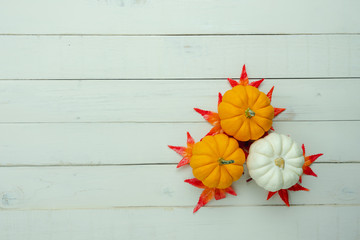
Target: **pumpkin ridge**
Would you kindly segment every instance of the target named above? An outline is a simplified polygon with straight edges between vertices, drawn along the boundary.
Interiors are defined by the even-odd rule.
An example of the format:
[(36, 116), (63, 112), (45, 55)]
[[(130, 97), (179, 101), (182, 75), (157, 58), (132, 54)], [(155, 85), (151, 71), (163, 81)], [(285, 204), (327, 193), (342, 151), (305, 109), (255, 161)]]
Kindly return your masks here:
[(233, 183), (234, 181), (233, 176), (230, 174), (227, 168), (227, 165), (223, 166), (222, 166), (226, 171), (229, 176), (231, 177)]
[(219, 136), (221, 136), (220, 135), (216, 136), (215, 135), (215, 140), (217, 143), (217, 145), (219, 153), (219, 154), (222, 158), (226, 150), (228, 145), (229, 145), (229, 142), (230, 138), (226, 137), (226, 141), (225, 139), (226, 143), (224, 145), (226, 146), (225, 149), (222, 148), (221, 152), (220, 149), (221, 144), (220, 146), (219, 141), (222, 142)]
[(269, 161), (268, 163), (267, 161), (267, 164), (260, 166), (262, 167), (258, 167), (255, 169), (251, 171), (254, 171), (261, 170), (262, 168), (267, 167), (271, 164), (273, 163)]
[(240, 149), (242, 153), (242, 159), (238, 160), (235, 160), (234, 164), (232, 165), (242, 166), (243, 166), (243, 165), (245, 162), (246, 157), (245, 156), (244, 151), (241, 149)]
[(264, 140), (266, 140), (270, 145), (272, 149), (273, 157), (275, 155), (275, 151), (274, 147), (271, 142), (272, 141), (268, 141), (268, 140), (264, 138)]
[[(239, 161), (236, 161), (232, 164), (238, 166), (243, 166), (245, 162), (246, 161), (240, 162), (242, 161), (237, 162)], [(245, 155), (245, 154), (244, 153), (244, 155)], [(245, 156), (244, 157), (245, 159)]]
[(283, 158), (283, 147), (284, 143), (283, 145), (283, 140), (280, 134), (280, 142), (281, 140), (280, 145), (280, 149), (281, 147), (280, 152), (280, 157)]
[(267, 120), (273, 122), (273, 118), (269, 118), (265, 117), (262, 115), (258, 114), (257, 116), (258, 118), (262, 118)]
[[(268, 178), (268, 175), (273, 175), (274, 169), (275, 168), (270, 168), (269, 171), (268, 171), (264, 174), (258, 178), (254, 180), (258, 181), (264, 178), (266, 178), (264, 179)], [(265, 181), (268, 182), (270, 181)]]
[[(244, 102), (243, 95), (242, 93), (245, 92), (247, 98), (246, 87), (246, 86), (239, 85), (235, 87), (231, 90), (230, 91), (234, 90), (233, 91), (238, 95), (238, 97), (241, 101), (243, 105), (248, 105), (247, 99), (246, 97)], [(244, 90), (241, 90), (242, 89)]]
[[(290, 147), (289, 148), (286, 153), (283, 153), (282, 151), (282, 156), (284, 156), (284, 158), (288, 158), (285, 156), (290, 152), (293, 147), (295, 143), (293, 140), (292, 143)], [(282, 149), (283, 151), (283, 148)]]
[(234, 135), (235, 136), (236, 136), (240, 135), (241, 129), (243, 125), (244, 123), (245, 125), (246, 118), (239, 127)]
[[(252, 106), (254, 111), (257, 111), (261, 109), (265, 108), (269, 106), (272, 106), (271, 103), (268, 98), (265, 94), (261, 92), (259, 95), (257, 102)], [(257, 114), (259, 114), (258, 112)]]
[(215, 161), (205, 164), (201, 165), (201, 166), (196, 168), (196, 169), (199, 168), (206, 166), (208, 166), (212, 164), (213, 164), (217, 163)]
[[(249, 90), (251, 94), (248, 93), (248, 106), (253, 110), (254, 110), (253, 107), (258, 100), (259, 97), (261, 93), (257, 88), (253, 87), (254, 88), (248, 88), (248, 90)], [(250, 103), (250, 99), (256, 99)]]
[(195, 170), (196, 169), (197, 170), (204, 167), (209, 167), (210, 165), (214, 165), (215, 168), (217, 165), (216, 166), (217, 162), (213, 162), (205, 165), (202, 165), (198, 167), (192, 168)]
[(269, 117), (266, 117), (265, 114), (264, 116), (262, 112), (259, 113), (259, 111), (262, 111), (260, 110), (265, 109), (271, 107), (273, 111), (271, 112), (274, 112), (273, 108), (274, 109), (271, 105), (266, 106), (261, 108), (258, 108), (254, 110), (256, 114), (256, 116), (264, 118), (270, 120), (271, 122), (274, 117), (274, 115), (273, 115)]
[(221, 154), (222, 156), (219, 146), (217, 138), (221, 135), (215, 135), (213, 139), (215, 143), (215, 147), (217, 151), (219, 157), (221, 157)]
[[(260, 179), (266, 177), (266, 175), (273, 172), (275, 170), (273, 169), (275, 168), (270, 168), (268, 171), (259, 178), (257, 179)], [(270, 164), (272, 164), (271, 161), (269, 165), (271, 166), (269, 167), (272, 167)]]
[[(257, 125), (263, 132), (261, 136), (260, 137), (264, 135), (268, 130), (269, 132), (269, 128), (270, 130), (272, 125), (272, 120), (270, 124), (269, 124), (265, 121), (271, 121), (267, 119), (261, 121), (261, 117), (258, 116), (253, 119), (253, 123)], [(264, 117), (263, 119), (265, 119)], [(258, 122), (259, 121), (261, 122)], [(268, 128), (265, 128), (266, 127)]]
[(191, 156), (190, 161), (191, 161), (190, 165), (192, 168), (196, 168), (200, 166), (209, 164), (214, 162), (214, 158), (213, 156), (203, 155), (193, 155), (195, 156)]
[(285, 139), (285, 141), (287, 140), (291, 140), (291, 145), (287, 148), (289, 149), (284, 149), (284, 145), (285, 144), (282, 144), (282, 148), (282, 156), (285, 157), (291, 149), (293, 147), (294, 141), (290, 138), (289, 137), (285, 138), (284, 140), (284, 136), (280, 137), (282, 138), (282, 143), (285, 143), (284, 142)]
[[(236, 139), (237, 135), (238, 137), (237, 139), (241, 141), (249, 141), (247, 140), (251, 139), (251, 134), (249, 128), (250, 127), (249, 124), (249, 119), (246, 118), (243, 123), (242, 126), (241, 124), (238, 130), (234, 136)], [(240, 135), (245, 135), (245, 138), (240, 138)], [(248, 128), (246, 130), (246, 123)], [(243, 133), (243, 134), (241, 134), (239, 133)], [(246, 131), (246, 134), (244, 134), (245, 133)], [(250, 137), (247, 137), (248, 136)]]
[(208, 177), (209, 178), (216, 169), (218, 169), (219, 173), (217, 174), (218, 176), (216, 181), (213, 181), (217, 183), (213, 185), (217, 186), (219, 183), (221, 175), (220, 166), (221, 165), (216, 165), (216, 166), (210, 173), (203, 181), (204, 183)]
[(210, 145), (211, 144), (206, 141), (200, 141), (207, 145), (208, 149), (211, 149), (209, 150), (213, 153), (212, 157), (217, 157), (220, 155), (214, 150), (216, 149), (212, 149), (214, 148)]
[[(230, 152), (231, 153), (225, 154), (227, 153), (229, 148), (233, 146), (230, 145), (230, 141), (233, 141), (229, 138), (228, 144), (226, 148), (222, 157), (225, 159), (226, 159), (234, 153), (239, 147), (238, 143), (236, 141), (235, 150)], [(236, 140), (232, 138), (235, 142)]]
[(297, 145), (295, 141), (294, 140), (290, 148), (289, 149), (289, 150), (286, 154), (282, 155), (286, 158), (289, 158), (287, 155), (290, 153), (294, 146), (295, 145)]
[(217, 184), (216, 188), (222, 190), (227, 188), (230, 187), (233, 182), (233, 180), (232, 176), (228, 174), (227, 170), (224, 168), (220, 168), (220, 177), (218, 185)]
[[(232, 118), (237, 118), (242, 116), (242, 114), (238, 115), (232, 117), (222, 118), (222, 121), (227, 120), (234, 119)], [(220, 122), (220, 124), (221, 124), (221, 123)]]
[[(201, 179), (197, 176), (196, 177), (194, 173), (194, 175), (195, 177), (202, 181), (206, 179), (214, 170), (218, 165), (218, 163), (217, 165), (214, 161), (214, 163), (212, 163), (214, 166), (209, 173), (205, 178)], [(210, 165), (212, 164), (208, 164), (208, 165), (206, 165), (196, 168), (193, 169), (193, 174), (195, 170), (198, 170), (205, 167), (210, 167), (209, 165)], [(198, 175), (197, 173), (196, 175)]]
[[(240, 125), (238, 130), (234, 136), (237, 136), (239, 140), (240, 138), (242, 142), (243, 141), (247, 141), (249, 139), (247, 138), (243, 139), (242, 140), (240, 136), (245, 134), (242, 133), (244, 133), (246, 129), (246, 125), (244, 124), (247, 124), (248, 119), (246, 118), (241, 125)], [(247, 131), (246, 134), (247, 135), (249, 135)]]
[(236, 161), (231, 165), (241, 166), (245, 163), (243, 161), (242, 165), (241, 163), (237, 163)]
[[(273, 178), (277, 178), (278, 177), (277, 174), (279, 174), (275, 172), (268, 181), (268, 183), (264, 186), (267, 188), (269, 188), (269, 183), (271, 183), (273, 179)], [(280, 171), (282, 173), (278, 173), (282, 175), (280, 176), (282, 177), (278, 178), (282, 180), (282, 183), (279, 185), (284, 186), (284, 174)], [(273, 170), (276, 171), (278, 170)], [(278, 190), (280, 190), (279, 188)]]
[(287, 156), (290, 152), (293, 147), (295, 146), (296, 148), (296, 142), (292, 141), (292, 143), (288, 150), (286, 151), (288, 152), (281, 154), (285, 157), (283, 158), (289, 158)]
[[(305, 158), (303, 157), (302, 155), (301, 157), (291, 158), (287, 158), (287, 164), (288, 164), (293, 167), (295, 168), (299, 168), (300, 166), (297, 166), (293, 164), (295, 163), (291, 160), (296, 160), (301, 158)], [(304, 159), (304, 163), (305, 161), (305, 159)], [(301, 164), (302, 167), (303, 164)]]
[(260, 108), (262, 108), (257, 106), (258, 105), (257, 102), (259, 101), (261, 94), (261, 92), (256, 99), (256, 101), (252, 104), (251, 108), (252, 106), (252, 110), (256, 111), (257, 110)]
[(214, 155), (211, 155), (206, 153), (202, 153), (200, 154), (196, 154), (197, 156), (201, 155), (199, 156), (207, 156), (213, 158), (214, 158)]
[(246, 122), (248, 126), (248, 130), (250, 138), (251, 139), (253, 139), (253, 135), (251, 131), (251, 124), (250, 123), (251, 119), (250, 119)]
[(236, 117), (242, 114), (245, 110), (242, 108), (230, 103), (224, 101), (224, 102), (221, 103), (218, 108), (218, 112), (219, 120), (233, 118), (231, 117)]
[(295, 183), (291, 183), (291, 184), (285, 182), (285, 177), (283, 174), (284, 180), (284, 185), (283, 189), (286, 189), (291, 187), (296, 184), (299, 180), (300, 177), (302, 173), (300, 174), (299, 174), (294, 171), (289, 171), (289, 168), (287, 172), (288, 174), (288, 181), (289, 179), (289, 175), (291, 179), (292, 178), (293, 178), (297, 180)]
[(273, 154), (270, 156), (260, 152), (256, 152), (256, 154), (258, 154), (264, 156), (268, 158), (274, 157), (274, 154)]
[(247, 119), (244, 114), (243, 115), (239, 115), (239, 119), (237, 119), (236, 124), (237, 122), (237, 126), (238, 126), (236, 131), (234, 135), (232, 136), (235, 136), (238, 132), (240, 128), (241, 130), (241, 128), (245, 123), (247, 120)]
[[(250, 175), (256, 174), (254, 175), (261, 174), (262, 174), (262, 176), (258, 178), (254, 178), (254, 180), (258, 182), (259, 181), (261, 182), (262, 181), (262, 177), (266, 178), (265, 179), (265, 180), (270, 177), (273, 173), (273, 166), (269, 164), (268, 165), (261, 167), (266, 169), (260, 169), (262, 168), (256, 169), (251, 169), (253, 170), (249, 171)], [(264, 172), (265, 170), (265, 174)]]
[[(274, 155), (276, 155), (280, 157), (284, 158), (284, 155), (282, 153), (282, 139), (278, 133), (277, 135), (274, 136), (279, 136), (279, 141), (278, 139), (279, 143), (274, 141), (275, 142), (271, 141), (270, 142), (270, 143), (273, 149)], [(280, 149), (281, 148), (278, 154), (276, 151), (277, 147), (277, 145), (278, 145), (280, 145)]]
[(255, 124), (263, 130), (264, 132), (262, 135), (266, 132), (268, 132), (259, 124), (258, 123), (254, 118), (253, 120), (254, 125)]
[[(245, 155), (242, 149), (238, 148), (237, 149), (227, 156), (226, 159), (231, 159), (235, 161), (232, 165), (242, 166), (244, 164), (245, 160)], [(237, 154), (237, 152), (239, 152), (241, 156), (240, 159), (241, 160), (236, 159), (236, 155), (234, 156), (232, 155)], [(242, 158), (244, 160), (242, 161), (241, 161)]]
[(267, 152), (260, 152), (258, 151), (263, 149), (262, 148), (258, 149), (259, 148), (258, 145), (262, 146), (260, 145), (262, 144), (266, 144), (270, 146), (270, 144), (265, 138), (261, 138), (263, 139), (260, 139), (254, 142), (251, 146), (250, 151), (251, 151), (256, 148), (256, 150), (254, 150), (256, 153), (269, 158), (272, 157), (274, 157), (274, 152), (270, 150), (271, 151), (268, 156)]
[(265, 107), (263, 105), (257, 106), (257, 104), (261, 104), (257, 102), (260, 101), (261, 96), (260, 98), (261, 94), (262, 96), (261, 92), (262, 93), (261, 91), (257, 98), (252, 107), (255, 109), (253, 110), (257, 110)]
[(216, 150), (217, 153), (217, 157), (221, 156), (219, 145), (217, 141), (217, 138), (221, 135), (219, 134), (217, 135), (216, 135), (212, 138), (214, 145), (213, 149)]
[(296, 175), (300, 175), (295, 171), (296, 167), (286, 162), (285, 166), (286, 164), (286, 169), (296, 174)]
[(232, 102), (224, 101), (224, 103), (228, 104), (238, 109), (243, 110), (243, 108), (237, 105), (236, 105)]
[(242, 175), (244, 171), (244, 167), (241, 165), (234, 165), (236, 166), (242, 169), (240, 170), (242, 171), (239, 177), (238, 179), (237, 177), (237, 179), (232, 176), (229, 171), (228, 167), (232, 167), (230, 166), (225, 166), (226, 169), (229, 173), (233, 180), (234, 181), (235, 181), (241, 178)]
[(250, 86), (245, 86), (245, 91), (244, 91), (246, 95), (246, 104), (248, 108), (250, 107), (249, 104), (249, 93), (248, 92), (250, 88)]

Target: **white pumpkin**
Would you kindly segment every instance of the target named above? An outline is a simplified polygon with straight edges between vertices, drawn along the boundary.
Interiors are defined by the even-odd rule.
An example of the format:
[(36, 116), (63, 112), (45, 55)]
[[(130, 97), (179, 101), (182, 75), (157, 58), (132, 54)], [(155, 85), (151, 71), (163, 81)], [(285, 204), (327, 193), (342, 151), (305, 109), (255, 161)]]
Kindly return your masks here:
[(303, 172), (304, 156), (301, 147), (289, 137), (287, 136), (275, 133), (272, 133), (267, 136), (254, 142), (250, 148), (247, 160), (247, 165), (250, 175), (258, 185), (271, 192), (275, 192), (281, 189), (286, 189), (296, 184), (299, 180), (299, 178)]

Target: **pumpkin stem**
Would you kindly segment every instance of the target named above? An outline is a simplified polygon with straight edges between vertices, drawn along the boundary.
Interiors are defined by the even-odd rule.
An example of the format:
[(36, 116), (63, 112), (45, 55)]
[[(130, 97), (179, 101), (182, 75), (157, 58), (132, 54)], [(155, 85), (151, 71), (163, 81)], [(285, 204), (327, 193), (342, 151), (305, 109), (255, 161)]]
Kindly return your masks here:
[(247, 118), (251, 118), (256, 115), (255, 114), (255, 113), (252, 109), (248, 108), (245, 110), (245, 115)]
[(220, 158), (219, 161), (220, 164), (224, 165), (231, 164), (235, 162), (234, 160), (225, 160), (222, 158)]
[(276, 166), (278, 166), (280, 168), (284, 169), (285, 162), (283, 158), (280, 157), (274, 160)]

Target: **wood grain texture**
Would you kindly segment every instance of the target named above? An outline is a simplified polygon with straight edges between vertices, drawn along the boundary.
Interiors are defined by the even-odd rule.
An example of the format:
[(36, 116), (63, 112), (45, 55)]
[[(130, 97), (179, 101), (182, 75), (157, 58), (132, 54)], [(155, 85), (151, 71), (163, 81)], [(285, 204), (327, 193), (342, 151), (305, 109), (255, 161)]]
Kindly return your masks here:
[(254, 1), (236, 0), (229, 0), (225, 2), (213, 0), (202, 0), (198, 1), (184, 0), (177, 1), (157, 0), (72, 0), (52, 1), (40, 0), (32, 1), (16, 0), (8, 1), (2, 0), (0, 33), (27, 34), (259, 34), (327, 33), (359, 33), (360, 20), (357, 16), (360, 5), (358, 0), (332, 0), (331, 2), (324, 0), (313, 1), (309, 0), (295, 1), (278, 0), (274, 1), (258, 0)]
[[(0, 207), (14, 209), (63, 209), (86, 208), (103, 208), (145, 206), (195, 206), (202, 190), (183, 182), (186, 178), (193, 178), (190, 167), (176, 169), (176, 165), (160, 165), (150, 166), (128, 166), (74, 167), (0, 167), (0, 190), (1, 198)], [(312, 167), (319, 177), (304, 176), (303, 186), (311, 188), (311, 192), (291, 192), (290, 197), (291, 204), (308, 204), (313, 205), (336, 204), (347, 205), (360, 204), (360, 164), (355, 163), (345, 164), (316, 164)], [(247, 174), (233, 185), (239, 197), (230, 196), (222, 201), (212, 201), (209, 206), (229, 206), (284, 205), (278, 196), (266, 201), (267, 191), (257, 186), (255, 182), (246, 183)]]
[[(268, 239), (287, 240), (291, 239), (302, 240), (335, 240), (339, 239), (358, 240), (360, 235), (359, 214), (360, 206), (294, 206), (290, 208), (279, 206), (271, 207), (219, 207), (203, 208), (197, 214), (193, 215), (190, 208), (171, 207), (163, 208), (127, 208), (100, 210), (72, 210), (50, 211), (1, 211), (0, 239), (18, 239), (37, 240), (41, 239), (54, 240), (93, 240), (144, 239), (142, 238), (164, 240), (175, 239), (180, 240), (184, 239), (193, 240), (203, 239), (216, 240), (221, 239), (225, 236), (238, 237), (249, 240)], [(282, 230), (278, 231), (280, 225)]]
[[(175, 80), (161, 81), (151, 80), (103, 81), (99, 80), (95, 81), (0, 81), (0, 122), (109, 122), (204, 122), (201, 116), (192, 109), (195, 107), (215, 111), (217, 110), (217, 95), (219, 91), (223, 93), (231, 88), (226, 79), (222, 80)], [(266, 93), (272, 86), (276, 85), (273, 96), (272, 106), (288, 108), (285, 112), (279, 115), (276, 119), (288, 121), (299, 120), (303, 121), (316, 120), (360, 120), (360, 111), (355, 110), (351, 103), (360, 102), (360, 96), (357, 92), (360, 88), (360, 81), (356, 79), (294, 79), (290, 80), (266, 80), (260, 89)]]
[[(311, 240), (360, 239), (360, 150), (358, 146), (360, 130), (359, 92), (360, 86), (360, 20), (358, 16), (359, 0), (304, 0), (300, 1), (234, 0), (219, 1), (215, 0), (73, 0), (51, 1), (0, 0), (0, 240), (71, 240), (168, 239), (209, 240), (228, 239)], [(211, 128), (192, 108), (196, 107), (216, 111), (217, 93), (231, 89), (225, 79), (229, 77), (238, 79), (244, 62), (252, 79), (269, 78), (260, 89), (266, 92), (275, 84), (273, 106), (288, 108), (273, 124), (276, 130), (306, 144), (308, 154), (325, 153), (312, 167), (319, 177), (304, 176), (303, 185), (312, 191), (290, 193), (291, 208), (285, 207), (277, 195), (266, 202), (267, 193), (253, 182), (246, 183), (247, 173), (233, 185), (239, 196), (211, 202), (196, 214), (191, 213), (202, 191), (182, 181), (193, 176), (190, 167), (175, 169), (180, 156), (167, 148), (167, 144), (184, 145), (187, 130), (198, 140)]]
[[(59, 124), (43, 124), (0, 124), (0, 157), (2, 166), (31, 165), (35, 166), (48, 165), (92, 165), (121, 164), (140, 164), (175, 163), (180, 162), (181, 156), (167, 148), (168, 144), (184, 146), (186, 138), (186, 131), (190, 131), (196, 141), (200, 140), (211, 127), (206, 123), (133, 123)], [(279, 133), (288, 134), (299, 143), (305, 143), (308, 156), (321, 152), (326, 154), (316, 162), (360, 162), (360, 151), (357, 140), (360, 133), (360, 121), (345, 122), (341, 121), (327, 122), (277, 122), (273, 125)], [(347, 139), (347, 144), (342, 144), (342, 139)], [(326, 144), (324, 144), (324, 136), (326, 136)]]
[(136, 37), (104, 36), (0, 36), (1, 68), (0, 79), (106, 79), (113, 78), (118, 79), (157, 78), (215, 78), (240, 77), (242, 64), (247, 63), (249, 78), (301, 78), (360, 77), (360, 35), (309, 35), (277, 36), (272, 36), (140, 36)]

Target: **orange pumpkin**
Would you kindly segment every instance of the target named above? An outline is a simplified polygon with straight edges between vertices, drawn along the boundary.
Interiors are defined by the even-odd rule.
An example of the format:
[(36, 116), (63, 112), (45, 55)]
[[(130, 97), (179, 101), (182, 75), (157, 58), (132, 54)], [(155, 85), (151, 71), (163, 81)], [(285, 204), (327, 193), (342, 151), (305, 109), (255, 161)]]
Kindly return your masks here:
[(240, 141), (257, 140), (272, 127), (272, 120), (274, 117), (274, 109), (270, 104), (270, 100), (267, 95), (260, 91), (255, 87), (238, 85), (225, 93), (218, 109), (222, 129), (229, 135)]
[(203, 183), (206, 187), (213, 188), (224, 189), (230, 187), (232, 183), (240, 178), (243, 173), (243, 165), (245, 161), (245, 155), (242, 149), (240, 149), (238, 143), (235, 139), (231, 138), (224, 134), (218, 134), (214, 136), (207, 136), (193, 146), (192, 152), (192, 156), (190, 161), (190, 165), (193, 169), (193, 175)]

